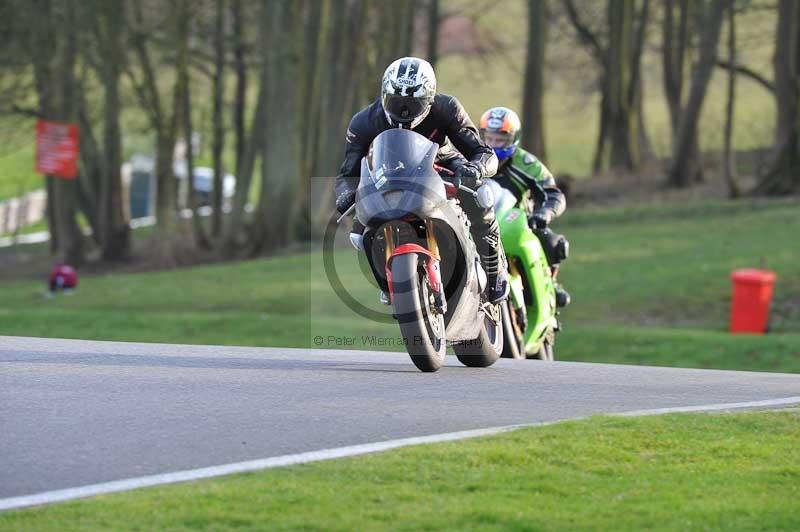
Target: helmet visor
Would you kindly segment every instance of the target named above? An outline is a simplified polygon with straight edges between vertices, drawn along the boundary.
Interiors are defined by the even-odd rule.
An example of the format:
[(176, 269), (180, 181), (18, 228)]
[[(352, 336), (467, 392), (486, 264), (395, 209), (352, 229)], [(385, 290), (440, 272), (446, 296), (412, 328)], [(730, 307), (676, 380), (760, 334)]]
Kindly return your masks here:
[(430, 104), (425, 98), (409, 96), (404, 96), (392, 94), (384, 94), (382, 101), (383, 109), (390, 115), (392, 119), (400, 123), (409, 123), (426, 112)]
[(510, 133), (498, 131), (493, 131), (489, 129), (481, 129), (481, 136), (484, 142), (491, 148), (507, 148), (512, 146), (514, 142), (514, 136)]

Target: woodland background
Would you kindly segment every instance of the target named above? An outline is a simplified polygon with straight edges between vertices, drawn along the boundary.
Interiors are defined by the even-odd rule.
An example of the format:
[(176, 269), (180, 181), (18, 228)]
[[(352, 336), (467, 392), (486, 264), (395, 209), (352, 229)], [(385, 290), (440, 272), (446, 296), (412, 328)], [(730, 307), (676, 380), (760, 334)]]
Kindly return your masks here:
[[(396, 2), (373, 0), (175, 0), (0, 0), (0, 27), (5, 37), (0, 52), (0, 199), (45, 187), (51, 251), (55, 258), (77, 265), (145, 260), (158, 269), (197, 261), (251, 257), (315, 238), (333, 210), (332, 181), (342, 158), (344, 132), (351, 115), (377, 96), (381, 73), (394, 58), (410, 54), (428, 58), (437, 70), (440, 91), (458, 96), (475, 121), (488, 106), (507, 105), (519, 111), (525, 127), (523, 145), (543, 159), (577, 201), (702, 196), (785, 195), (800, 192), (800, 84), (800, 0), (503, 0), (411, 0)], [(80, 176), (74, 182), (33, 174), (33, 125), (37, 117), (79, 123), (81, 134)], [(137, 248), (133, 245), (120, 172), (121, 164), (136, 152), (154, 156), (156, 180), (155, 227)], [(180, 218), (173, 162), (176, 143), (200, 133), (199, 150), (188, 142), (188, 166), (212, 166), (216, 183), (211, 215)], [(228, 172), (238, 179), (229, 210), (222, 209), (221, 179)], [(189, 207), (197, 211), (197, 197), (190, 193)]]

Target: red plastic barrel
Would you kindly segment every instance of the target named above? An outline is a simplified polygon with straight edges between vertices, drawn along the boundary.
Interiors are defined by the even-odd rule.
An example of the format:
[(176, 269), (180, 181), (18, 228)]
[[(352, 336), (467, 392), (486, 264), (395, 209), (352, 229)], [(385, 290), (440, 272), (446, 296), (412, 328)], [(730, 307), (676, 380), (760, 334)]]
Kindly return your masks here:
[(733, 284), (730, 329), (730, 333), (750, 333), (763, 334), (767, 329), (769, 310), (773, 292), (773, 287), (776, 276), (774, 272), (755, 269), (743, 269), (732, 272), (731, 277)]

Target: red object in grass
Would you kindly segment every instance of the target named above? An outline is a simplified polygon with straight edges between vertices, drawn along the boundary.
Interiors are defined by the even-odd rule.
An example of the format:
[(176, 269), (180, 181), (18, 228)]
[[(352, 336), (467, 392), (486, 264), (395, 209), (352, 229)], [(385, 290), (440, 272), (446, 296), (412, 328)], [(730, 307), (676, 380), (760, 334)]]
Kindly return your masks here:
[(743, 333), (762, 334), (766, 332), (769, 314), (769, 309), (773, 293), (773, 287), (776, 276), (774, 272), (755, 269), (742, 269), (732, 272), (731, 277), (733, 284), (730, 329), (730, 333)]
[(78, 283), (78, 276), (74, 269), (70, 265), (64, 264), (57, 264), (54, 267), (49, 276), (49, 282), (50, 290), (54, 291), (58, 289), (74, 289)]

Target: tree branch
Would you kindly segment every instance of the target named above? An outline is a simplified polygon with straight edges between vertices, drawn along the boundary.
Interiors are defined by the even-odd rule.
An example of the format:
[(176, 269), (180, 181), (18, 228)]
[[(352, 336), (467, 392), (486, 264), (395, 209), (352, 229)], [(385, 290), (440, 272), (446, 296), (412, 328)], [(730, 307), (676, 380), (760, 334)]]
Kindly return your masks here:
[[(749, 78), (759, 84), (767, 90), (774, 93), (775, 89), (774, 83), (748, 67), (737, 64), (734, 67), (735, 72)], [(728, 60), (717, 59), (715, 66), (725, 69), (730, 69), (731, 66)]]
[(602, 46), (594, 33), (582, 22), (575, 6), (573, 0), (565, 0), (564, 4), (571, 23), (577, 32), (580, 41), (585, 45), (589, 47), (591, 52), (600, 63), (604, 63), (606, 59), (606, 55), (605, 50)]
[(152, 103), (148, 98), (148, 94), (143, 83), (138, 82), (134, 73), (129, 65), (125, 65), (124, 71), (133, 87), (139, 101), (140, 105), (146, 114), (149, 116), (152, 127), (156, 128), (160, 127), (160, 119)]
[(36, 118), (42, 118), (42, 114), (40, 113), (39, 109), (35, 108), (25, 107), (20, 106), (15, 103), (12, 103), (8, 111), (13, 114), (17, 114), (31, 117)]

